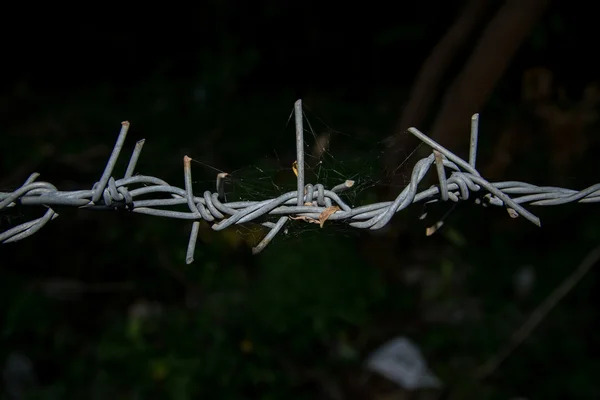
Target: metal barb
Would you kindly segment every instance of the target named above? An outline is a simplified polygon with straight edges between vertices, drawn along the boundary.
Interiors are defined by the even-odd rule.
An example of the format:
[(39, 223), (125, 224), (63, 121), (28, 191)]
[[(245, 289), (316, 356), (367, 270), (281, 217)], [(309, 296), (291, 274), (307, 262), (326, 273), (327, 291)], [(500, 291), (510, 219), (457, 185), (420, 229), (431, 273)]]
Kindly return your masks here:
[(304, 203), (304, 155), (303, 122), (302, 100), (300, 99), (295, 102), (294, 111), (295, 116), (296, 136), (297, 166), (297, 205), (301, 207)]
[[(298, 100), (295, 104), (297, 167), (297, 190), (283, 194), (276, 198), (257, 201), (226, 202), (224, 187), (227, 173), (219, 173), (216, 179), (216, 192), (205, 191), (201, 197), (192, 192), (191, 158), (184, 156), (184, 189), (174, 186), (159, 178), (133, 173), (145, 141), (137, 141), (122, 179), (113, 178), (113, 171), (127, 135), (130, 123), (124, 122), (100, 180), (93, 185), (91, 190), (60, 191), (50, 183), (36, 181), (40, 174), (34, 173), (18, 188), (11, 192), (0, 192), (0, 212), (17, 205), (46, 207), (44, 215), (0, 233), (0, 243), (8, 243), (18, 241), (34, 234), (59, 215), (51, 208), (56, 205), (95, 210), (125, 209), (142, 214), (193, 221), (186, 256), (186, 263), (192, 263), (201, 221), (212, 223), (211, 228), (216, 231), (238, 224), (257, 222), (270, 230), (258, 245), (252, 249), (253, 254), (259, 254), (292, 219), (308, 222), (341, 221), (353, 227), (363, 229), (379, 229), (386, 225), (396, 213), (415, 203), (428, 204), (440, 201), (450, 201), (455, 204), (473, 197), (475, 204), (505, 207), (511, 218), (521, 216), (540, 227), (540, 220), (522, 205), (549, 206), (571, 202), (586, 203), (600, 203), (600, 183), (581, 191), (555, 187), (539, 187), (528, 183), (511, 181), (492, 183), (483, 178), (475, 167), (478, 142), (478, 113), (472, 117), (469, 162), (465, 161), (415, 128), (411, 128), (407, 131), (432, 148), (432, 154), (418, 161), (414, 166), (410, 183), (393, 201), (381, 202), (353, 208), (344, 202), (338, 194), (352, 190), (355, 181), (347, 180), (327, 190), (322, 184), (304, 184), (304, 151), (302, 102)], [(434, 164), (440, 184), (418, 192), (419, 184)], [(187, 205), (188, 212), (169, 209)], [(443, 224), (438, 223), (429, 235)]]
[[(122, 127), (120, 132), (116, 143), (111, 154), (101, 178), (97, 185), (92, 189), (93, 193), (92, 199), (91, 199), (93, 203), (97, 203), (102, 195), (108, 181), (111, 175), (114, 168), (127, 135), (130, 124), (127, 120), (121, 123)], [(130, 163), (132, 163), (133, 157)]]
[(469, 156), (469, 163), (474, 169), (476, 166), (476, 160), (478, 143), (479, 123), (479, 114), (477, 113), (472, 116), (471, 121), (470, 149)]

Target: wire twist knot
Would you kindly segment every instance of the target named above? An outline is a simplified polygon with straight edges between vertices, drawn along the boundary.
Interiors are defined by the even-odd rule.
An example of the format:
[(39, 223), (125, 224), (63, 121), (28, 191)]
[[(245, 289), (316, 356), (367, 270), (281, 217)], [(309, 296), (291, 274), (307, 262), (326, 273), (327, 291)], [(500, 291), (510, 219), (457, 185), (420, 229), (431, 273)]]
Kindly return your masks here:
[[(313, 185), (304, 181), (304, 163), (302, 105), (299, 99), (295, 104), (296, 123), (297, 189), (274, 198), (258, 201), (226, 202), (224, 186), (228, 174), (222, 173), (217, 175), (215, 192), (206, 191), (199, 197), (192, 193), (191, 158), (184, 156), (184, 188), (173, 186), (160, 178), (133, 174), (145, 140), (136, 143), (123, 178), (115, 179), (112, 175), (117, 159), (122, 149), (130, 124), (124, 122), (101, 178), (93, 185), (91, 190), (61, 191), (48, 182), (37, 182), (38, 173), (33, 173), (22, 186), (11, 192), (0, 192), (0, 211), (18, 205), (46, 207), (46, 211), (42, 217), (26, 222), (0, 233), (0, 243), (16, 242), (35, 233), (58, 215), (52, 206), (70, 206), (95, 210), (122, 210), (163, 217), (193, 220), (185, 262), (192, 263), (201, 221), (210, 222), (213, 230), (219, 231), (236, 224), (256, 222), (270, 230), (253, 251), (254, 255), (261, 252), (292, 218), (322, 224), (326, 221), (342, 221), (355, 228), (377, 230), (388, 224), (393, 216), (413, 203), (423, 202), (427, 204), (442, 201), (461, 202), (475, 196), (475, 203), (505, 207), (512, 218), (521, 216), (540, 227), (540, 220), (521, 205), (527, 203), (533, 205), (556, 205), (571, 202), (589, 203), (600, 202), (600, 183), (581, 191), (554, 187), (540, 187), (522, 182), (511, 181), (490, 183), (482, 177), (475, 167), (478, 138), (478, 113), (472, 117), (469, 160), (465, 161), (414, 128), (407, 131), (432, 148), (432, 154), (418, 161), (413, 168), (410, 182), (393, 201), (375, 203), (353, 208), (344, 202), (339, 194), (353, 187), (354, 181), (348, 180), (330, 189), (319, 183)], [(419, 192), (418, 185), (434, 165), (439, 183)], [(187, 205), (187, 211), (168, 209)]]

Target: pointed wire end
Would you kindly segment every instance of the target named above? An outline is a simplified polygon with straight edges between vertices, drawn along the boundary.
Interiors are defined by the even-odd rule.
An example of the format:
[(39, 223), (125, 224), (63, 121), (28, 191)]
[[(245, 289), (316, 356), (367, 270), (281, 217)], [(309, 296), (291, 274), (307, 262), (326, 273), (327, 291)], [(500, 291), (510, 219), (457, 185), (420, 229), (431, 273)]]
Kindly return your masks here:
[[(539, 227), (541, 227), (541, 220), (537, 217), (534, 215), (530, 215), (525, 217), (534, 224)], [(508, 213), (511, 218), (517, 218), (520, 216), (518, 212), (515, 209), (508, 207), (506, 209)]]
[(519, 215), (515, 210), (511, 208), (507, 208), (507, 211), (510, 217), (513, 218), (518, 218), (519, 216)]
[(530, 218), (526, 218), (530, 221), (535, 225), (540, 228), (541, 228), (541, 222), (539, 218), (535, 216), (531, 216)]
[(475, 121), (479, 119), (479, 113), (474, 113), (476, 114), (473, 114), (471, 118), (473, 122), (474, 121)]
[(432, 226), (428, 227), (426, 230), (426, 236), (430, 236), (432, 235), (442, 227), (444, 223), (442, 222), (444, 221), (438, 221), (437, 223)]
[(297, 107), (301, 106), (302, 102), (302, 101), (303, 100), (299, 99), (295, 102), (295, 106)]
[(217, 174), (217, 177), (222, 179), (228, 176), (229, 176), (229, 174), (225, 172), (224, 172)]
[(194, 260), (195, 247), (197, 242), (200, 225), (200, 221), (194, 221), (190, 234), (186, 256), (186, 264), (191, 264)]
[[(256, 255), (263, 251), (266, 247), (272, 240), (274, 236), (273, 232), (271, 232), (271, 233), (264, 237), (256, 246), (252, 247), (252, 255)], [(275, 233), (280, 230), (275, 228), (274, 228), (272, 229), (276, 229)]]
[(142, 147), (144, 145), (145, 141), (145, 139), (140, 139), (142, 140), (138, 140), (136, 143), (137, 148), (138, 147)]
[(354, 180), (346, 180), (345, 182), (345, 186), (348, 188), (350, 188), (354, 186), (355, 182)]
[(40, 173), (35, 172), (31, 174), (25, 182), (24, 185), (30, 184), (34, 182), (40, 175)]
[(122, 121), (121, 123), (123, 127), (128, 127), (130, 126), (130, 122), (128, 121)]

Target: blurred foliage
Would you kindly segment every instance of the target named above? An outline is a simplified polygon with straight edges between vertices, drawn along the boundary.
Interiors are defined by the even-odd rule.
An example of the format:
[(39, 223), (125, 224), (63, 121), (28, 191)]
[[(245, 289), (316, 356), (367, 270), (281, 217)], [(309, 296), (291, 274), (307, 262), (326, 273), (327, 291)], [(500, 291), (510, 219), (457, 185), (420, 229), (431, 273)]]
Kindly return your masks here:
[[(418, 206), (399, 215), (386, 233), (354, 232), (329, 225), (277, 238), (259, 257), (249, 255), (255, 231), (214, 232), (203, 225), (194, 264), (184, 265), (189, 223), (136, 215), (59, 210), (61, 216), (28, 240), (0, 247), (0, 361), (18, 352), (32, 361), (35, 378), (26, 399), (183, 399), (200, 398), (245, 399), (383, 398), (391, 393), (400, 398), (415, 398), (364, 370), (363, 361), (370, 351), (394, 336), (409, 336), (420, 346), (434, 372), (445, 384), (442, 394), (452, 398), (503, 399), (519, 396), (531, 398), (594, 398), (599, 396), (598, 361), (590, 356), (599, 344), (594, 328), (597, 272), (591, 272), (492, 377), (482, 382), (473, 378), (473, 370), (501, 348), (534, 308), (573, 270), (600, 238), (597, 207), (586, 204), (534, 209), (544, 224), (542, 230), (508, 217), (505, 211), (460, 204), (436, 236), (424, 237), (425, 228), (448, 211), (447, 205), (433, 206), (427, 221), (418, 221)], [(212, 189), (215, 168), (230, 171), (272, 160), (276, 148), (280, 166), (289, 167), (294, 159), (293, 134), (286, 122), (296, 97), (302, 97), (309, 110), (308, 120), (322, 119), (317, 135), (331, 127), (344, 134), (353, 145), (331, 147), (337, 161), (364, 156), (365, 142), (376, 144), (389, 135), (421, 63), (460, 11), (454, 3), (429, 1), (401, 6), (378, 2), (354, 8), (306, 2), (295, 5), (271, 1), (256, 5), (211, 0), (197, 10), (152, 10), (144, 17), (139, 10), (97, 10), (98, 15), (74, 20), (61, 17), (31, 22), (36, 34), (2, 46), (10, 57), (0, 96), (1, 121), (0, 184), (3, 190), (17, 186), (34, 170), (65, 191), (89, 186), (98, 179), (122, 120), (132, 121), (128, 144), (147, 138), (137, 171), (182, 183), (181, 159), (185, 153), (202, 162), (193, 166), (199, 190)], [(596, 103), (591, 99), (599, 65), (586, 57), (595, 37), (595, 17), (571, 4), (555, 2), (525, 43), (482, 113), (480, 163), (495, 178), (580, 188), (598, 182)], [(523, 76), (534, 67), (552, 75), (552, 94), (534, 105), (524, 97)], [(515, 296), (514, 276), (526, 265), (535, 270), (535, 283), (526, 296)], [(0, 223), (3, 229), (35, 216), (40, 210), (21, 209), (3, 213)], [(409, 173), (415, 160), (409, 158), (401, 173)], [(63, 33), (53, 28), (62, 24), (73, 27)], [(366, 190), (370, 202), (383, 196)], [(577, 138), (582, 148), (566, 146)], [(172, 31), (167, 22), (177, 21), (178, 29)]]

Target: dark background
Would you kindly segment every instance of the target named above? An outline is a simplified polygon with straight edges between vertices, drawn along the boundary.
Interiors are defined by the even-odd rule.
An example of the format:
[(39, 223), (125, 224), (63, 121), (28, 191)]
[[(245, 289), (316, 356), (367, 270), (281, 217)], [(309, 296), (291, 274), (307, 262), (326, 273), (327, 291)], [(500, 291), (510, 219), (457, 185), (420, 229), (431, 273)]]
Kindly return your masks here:
[[(451, 205), (434, 206), (425, 222), (418, 219), (423, 206), (415, 205), (395, 216), (391, 225), (376, 234), (327, 223), (321, 230), (293, 220), (289, 235), (280, 235), (260, 255), (252, 256), (249, 248), (264, 234), (251, 227), (215, 232), (203, 224), (194, 264), (184, 264), (190, 222), (131, 214), (59, 209), (60, 217), (26, 240), (0, 246), (0, 353), (4, 398), (18, 398), (22, 388), (33, 398), (404, 399), (600, 398), (597, 322), (597, 273), (593, 268), (500, 365), (483, 378), (477, 376), (478, 367), (500, 352), (537, 306), (574, 271), (600, 238), (599, 211), (592, 203), (528, 208), (543, 220), (539, 229), (522, 218), (510, 219), (505, 210), (466, 202), (455, 208), (436, 235), (425, 237), (424, 230), (447, 212)], [(431, 1), (401, 4), (378, 1), (359, 3), (210, 1), (192, 8), (141, 5), (129, 8), (101, 3), (63, 8), (24, 5), (3, 13), (1, 32), (2, 72), (0, 99), (0, 191), (14, 191), (33, 171), (62, 190), (88, 189), (99, 179), (123, 119), (132, 124), (115, 177), (121, 174), (136, 140), (147, 139), (136, 171), (183, 187), (182, 157), (186, 154), (202, 162), (192, 164), (196, 191), (214, 190), (214, 168), (235, 172), (231, 195), (255, 200), (280, 195), (270, 183), (276, 175), (293, 188), (294, 135), (288, 121), (295, 99), (302, 98), (316, 137), (330, 133), (332, 158), (326, 166), (328, 188), (342, 181), (337, 173), (345, 160), (364, 160), (359, 168), (343, 171), (362, 180), (356, 203), (392, 200), (408, 181), (413, 164), (428, 151), (419, 145), (403, 131), (413, 124), (462, 157), (466, 157), (470, 114), (481, 112), (478, 168), (489, 181), (520, 180), (536, 184), (582, 189), (597, 182), (598, 103), (597, 17), (588, 2), (528, 1)], [(371, 350), (400, 335), (417, 344), (444, 388), (409, 392), (363, 367)], [(2, 230), (42, 215), (42, 208), (0, 210)], [(471, 26), (452, 49), (440, 44), (468, 12), (472, 12)], [(526, 272), (534, 272), (533, 284), (524, 288), (515, 283)]]

